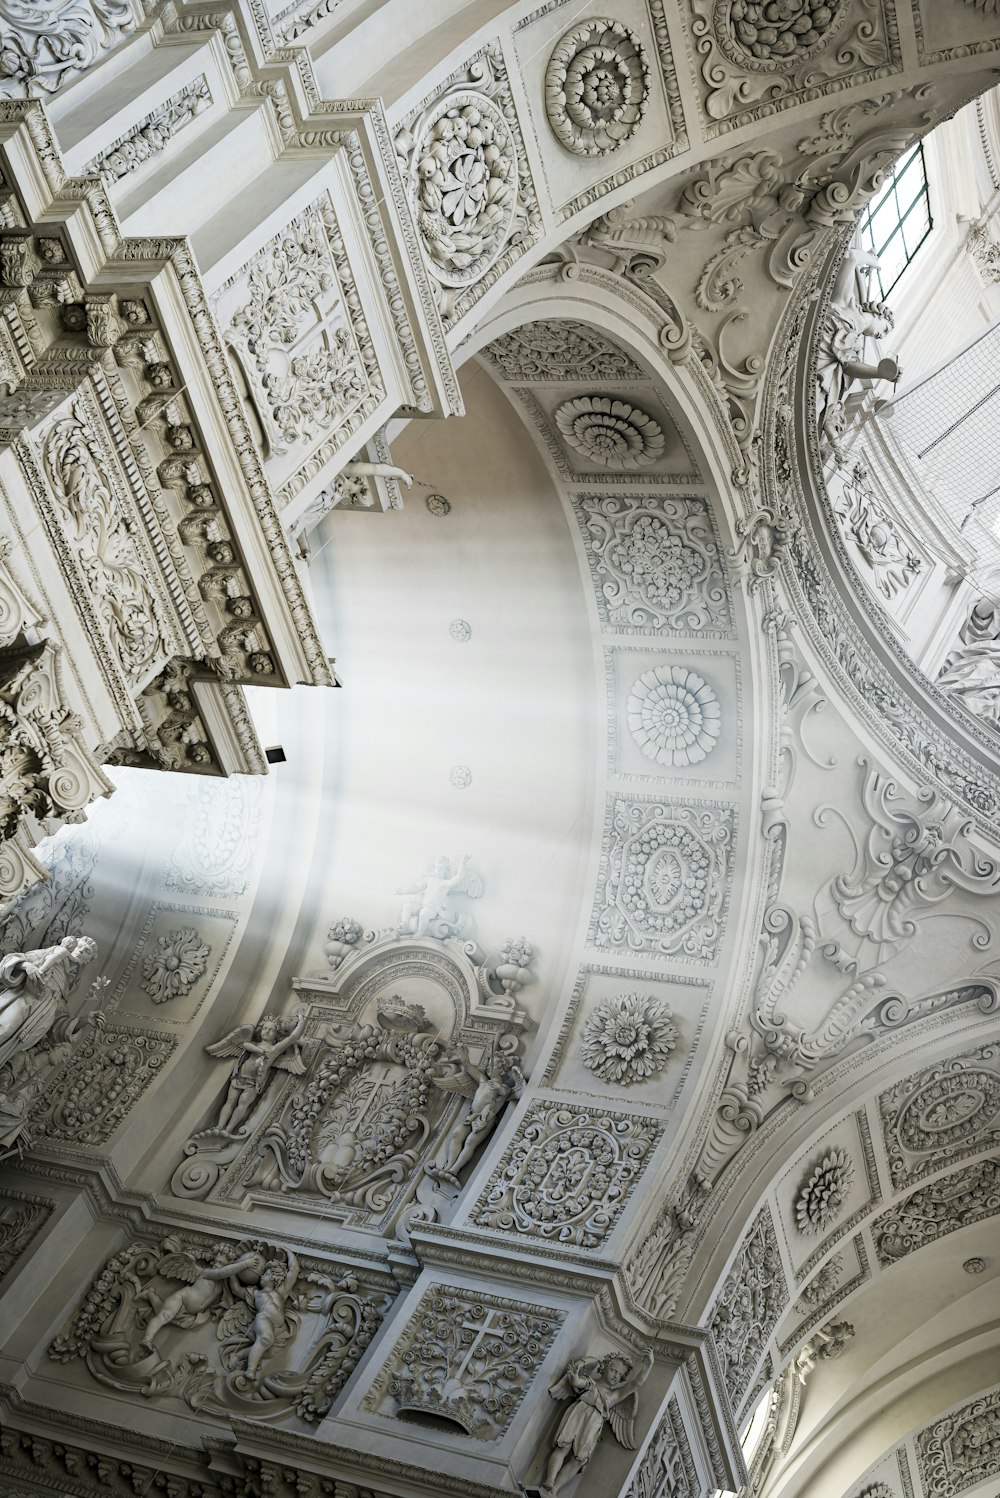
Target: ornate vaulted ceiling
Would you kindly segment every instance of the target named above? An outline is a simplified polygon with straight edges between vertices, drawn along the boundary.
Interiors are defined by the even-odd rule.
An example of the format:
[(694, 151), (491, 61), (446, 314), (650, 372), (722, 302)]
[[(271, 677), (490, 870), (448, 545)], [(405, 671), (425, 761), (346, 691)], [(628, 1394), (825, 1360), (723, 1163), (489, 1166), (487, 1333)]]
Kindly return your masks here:
[(564, 6), (129, 4), (45, 0), (45, 32), (3, 3), (0, 486), (11, 542), (0, 563), (4, 720), (5, 954), (42, 953), (85, 934), (98, 952), (1, 967), (1, 1469), (12, 1492), (415, 1498), (425, 1493), (870, 1498), (991, 1494), (997, 1478), (998, 799), (995, 735), (925, 679), (864, 582), (841, 526), (827, 376), (853, 360), (830, 352), (852, 225), (897, 153), (994, 81), (998, 20), (986, 0), (844, 0), (826, 5), (619, 0), (612, 13)]

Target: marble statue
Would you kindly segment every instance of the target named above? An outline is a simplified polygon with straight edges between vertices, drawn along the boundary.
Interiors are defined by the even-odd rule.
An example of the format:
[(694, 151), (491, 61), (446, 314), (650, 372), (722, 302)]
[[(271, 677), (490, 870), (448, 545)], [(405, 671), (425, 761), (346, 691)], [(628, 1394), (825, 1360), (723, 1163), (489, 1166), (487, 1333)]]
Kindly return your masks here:
[(301, 1076), (306, 1070), (300, 1043), (306, 1020), (306, 1011), (300, 1011), (291, 1027), (273, 1016), (265, 1016), (256, 1027), (249, 1024), (239, 1026), (222, 1039), (205, 1047), (206, 1052), (214, 1057), (235, 1059), (227, 1091), (215, 1127), (219, 1132), (236, 1135), (264, 1091), (274, 1072), (278, 1070)]
[(64, 1013), (68, 989), (79, 968), (92, 960), (96, 952), (96, 945), (90, 938), (67, 936), (59, 943), (44, 949), (10, 953), (0, 958), (0, 1068), (7, 1066), (34, 1047), (48, 1035), (57, 1019)]
[(557, 1482), (566, 1463), (572, 1458), (580, 1471), (585, 1467), (600, 1440), (606, 1424), (610, 1426), (618, 1442), (628, 1450), (635, 1449), (635, 1421), (638, 1405), (637, 1391), (653, 1368), (653, 1351), (649, 1349), (643, 1362), (638, 1364), (621, 1354), (613, 1353), (603, 1358), (579, 1358), (572, 1361), (563, 1377), (548, 1390), (553, 1398), (573, 1401), (560, 1420), (539, 1493), (547, 1498), (555, 1493)]
[(987, 598), (980, 598), (973, 607), (959, 635), (961, 646), (950, 654), (937, 678), (937, 685), (954, 697), (972, 714), (1000, 727), (1000, 607)]
[(515, 1060), (493, 1051), (484, 1070), (471, 1061), (468, 1050), (464, 1048), (458, 1071), (447, 1069), (434, 1074), (431, 1079), (437, 1087), (447, 1092), (458, 1093), (468, 1100), (468, 1105), (456, 1119), (444, 1141), (438, 1159), (426, 1168), (432, 1180), (458, 1186), (460, 1174), (492, 1132), (508, 1101), (520, 1097), (526, 1080)]
[(828, 314), (818, 343), (817, 376), (820, 384), (819, 411), (820, 432), (829, 448), (839, 457), (841, 453), (840, 439), (846, 427), (846, 400), (857, 381), (880, 379), (897, 383), (901, 375), (899, 364), (894, 357), (879, 357), (875, 363), (867, 355), (866, 342), (886, 337), (893, 327), (893, 316), (888, 306), (867, 297), (867, 278), (878, 265), (878, 257), (871, 252), (856, 246), (848, 250), (835, 282)]
[(397, 893), (408, 897), (401, 910), (399, 926), (400, 934), (421, 937), (429, 936), (441, 940), (462, 935), (467, 928), (469, 917), (453, 908), (452, 897), (458, 893), (477, 899), (483, 892), (483, 882), (469, 870), (469, 855), (465, 855), (456, 870), (452, 869), (450, 860), (443, 856), (437, 858), (429, 866), (426, 874), (411, 887), (397, 889)]

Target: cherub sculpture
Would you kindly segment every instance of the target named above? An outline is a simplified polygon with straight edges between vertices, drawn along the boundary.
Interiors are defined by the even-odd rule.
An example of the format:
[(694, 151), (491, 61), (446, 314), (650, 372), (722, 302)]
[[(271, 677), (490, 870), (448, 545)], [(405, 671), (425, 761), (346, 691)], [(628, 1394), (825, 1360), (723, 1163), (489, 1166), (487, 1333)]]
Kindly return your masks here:
[(579, 1358), (570, 1363), (563, 1378), (549, 1388), (550, 1395), (558, 1400), (572, 1399), (572, 1403), (561, 1418), (539, 1493), (550, 1498), (565, 1464), (572, 1456), (579, 1471), (587, 1465), (608, 1423), (620, 1444), (628, 1450), (636, 1449), (634, 1426), (638, 1407), (638, 1389), (653, 1368), (653, 1351), (649, 1349), (643, 1362), (638, 1364), (621, 1354), (613, 1353), (603, 1358)]
[(0, 958), (0, 1069), (44, 1040), (64, 1010), (69, 987), (79, 968), (94, 959), (96, 945), (90, 938), (68, 936), (56, 945), (23, 953), (13, 952)]
[(258, 1380), (263, 1359), (273, 1347), (287, 1342), (295, 1327), (289, 1320), (288, 1303), (295, 1286), (299, 1270), (298, 1261), (292, 1252), (288, 1251), (287, 1269), (279, 1260), (273, 1260), (267, 1265), (257, 1285), (246, 1288), (244, 1295), (254, 1314), (250, 1333), (252, 1340), (247, 1354), (246, 1377), (252, 1384)]
[(263, 1093), (274, 1072), (279, 1070), (296, 1075), (304, 1074), (306, 1067), (300, 1043), (306, 1021), (306, 1011), (300, 1010), (290, 1028), (273, 1016), (265, 1016), (256, 1027), (249, 1024), (239, 1026), (222, 1039), (205, 1047), (207, 1054), (221, 1058), (237, 1058), (215, 1128), (230, 1135), (236, 1134)]
[(412, 887), (398, 889), (396, 893), (408, 896), (400, 914), (399, 931), (401, 935), (428, 936), (441, 940), (462, 935), (468, 927), (469, 917), (453, 908), (452, 896), (463, 893), (471, 898), (481, 897), (484, 883), (469, 868), (469, 855), (465, 855), (456, 870), (452, 869), (450, 860), (442, 855), (429, 865), (427, 873)]
[(165, 1279), (181, 1281), (180, 1287), (161, 1299), (152, 1287), (141, 1288), (135, 1301), (146, 1299), (152, 1306), (154, 1313), (142, 1333), (142, 1346), (147, 1352), (155, 1350), (155, 1339), (166, 1326), (175, 1324), (185, 1329), (201, 1325), (223, 1298), (225, 1291), (241, 1294), (245, 1283), (253, 1284), (261, 1280), (267, 1266), (266, 1258), (254, 1249), (234, 1259), (230, 1244), (220, 1244), (216, 1251), (214, 1264), (206, 1267), (185, 1251), (164, 1255), (157, 1267), (157, 1273)]
[(445, 1140), (438, 1160), (426, 1168), (432, 1180), (458, 1186), (460, 1173), (491, 1133), (508, 1101), (522, 1095), (525, 1079), (516, 1061), (506, 1055), (492, 1051), (485, 1070), (472, 1063), (467, 1049), (463, 1048), (456, 1071), (453, 1058), (441, 1069), (432, 1074), (431, 1079), (438, 1088), (449, 1093), (458, 1093), (469, 1100), (468, 1106), (455, 1121)]

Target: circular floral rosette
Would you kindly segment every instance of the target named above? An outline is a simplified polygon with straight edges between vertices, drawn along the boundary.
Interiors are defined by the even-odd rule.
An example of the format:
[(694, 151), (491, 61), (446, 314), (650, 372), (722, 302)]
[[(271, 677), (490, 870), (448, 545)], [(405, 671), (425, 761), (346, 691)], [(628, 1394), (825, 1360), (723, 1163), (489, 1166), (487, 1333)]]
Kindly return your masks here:
[(627, 721), (634, 740), (645, 756), (664, 766), (686, 767), (704, 760), (715, 746), (721, 731), (721, 710), (715, 691), (699, 674), (680, 666), (660, 666), (642, 674), (633, 685), (626, 702)]
[(764, 72), (787, 72), (827, 48), (840, 31), (850, 11), (849, 0), (717, 0), (714, 21), (716, 39), (725, 56), (738, 66)]
[(662, 1071), (677, 1044), (678, 1034), (671, 1010), (665, 1001), (657, 997), (638, 993), (628, 993), (603, 1000), (587, 1018), (580, 1035), (583, 1063), (602, 1080), (627, 1085), (646, 1080)]
[(795, 1216), (799, 1232), (810, 1235), (819, 1234), (831, 1226), (844, 1207), (854, 1174), (853, 1163), (845, 1150), (833, 1150), (817, 1164), (801, 1187), (795, 1203)]
[(649, 93), (649, 69), (638, 39), (625, 27), (616, 21), (594, 18), (564, 35), (550, 57), (545, 76), (545, 102), (550, 125), (562, 145), (578, 156), (604, 156), (615, 151), (636, 132), (646, 110)]
[(513, 136), (500, 108), (486, 95), (472, 90), (447, 95), (435, 104), (419, 124), (415, 140), (405, 131), (396, 142), (410, 158), (409, 169), (421, 238), (435, 278), (444, 285), (460, 287), (477, 282), (501, 254), (509, 236), (517, 208), (518, 164)]
[(625, 401), (603, 396), (583, 396), (563, 403), (554, 413), (557, 427), (571, 448), (589, 461), (609, 470), (633, 470), (652, 464), (662, 455), (666, 440), (658, 423), (643, 410)]

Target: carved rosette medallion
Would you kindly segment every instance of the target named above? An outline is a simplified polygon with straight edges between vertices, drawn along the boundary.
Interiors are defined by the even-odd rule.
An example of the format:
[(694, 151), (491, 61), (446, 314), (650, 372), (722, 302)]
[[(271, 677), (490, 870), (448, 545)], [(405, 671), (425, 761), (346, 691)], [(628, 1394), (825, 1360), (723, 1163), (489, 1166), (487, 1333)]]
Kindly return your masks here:
[(641, 501), (585, 495), (577, 499), (578, 518), (589, 554), (598, 605), (605, 626), (626, 632), (650, 632), (668, 629), (728, 636), (732, 634), (732, 613), (719, 548), (705, 499), (660, 498)]
[(721, 711), (715, 691), (699, 674), (686, 668), (674, 665), (657, 667), (642, 674), (630, 689), (626, 704), (628, 726), (637, 745), (645, 756), (664, 766), (683, 767), (702, 762), (716, 745), (721, 731)]
[(849, 0), (717, 0), (714, 15), (714, 31), (719, 47), (727, 58), (738, 66), (761, 72), (784, 72), (806, 61), (830, 46), (840, 31), (850, 10)]
[(186, 995), (205, 973), (210, 955), (210, 948), (194, 927), (183, 927), (158, 938), (156, 949), (143, 960), (143, 979), (140, 986), (155, 1003), (161, 1003)]
[(544, 1239), (588, 1249), (600, 1245), (611, 1233), (662, 1132), (662, 1126), (652, 1119), (609, 1112), (592, 1112), (574, 1107), (538, 1102), (532, 1106), (470, 1218), (476, 1225), (506, 1233)]
[(577, 155), (600, 156), (611, 154), (635, 133), (646, 111), (649, 89), (649, 70), (642, 47), (634, 35), (624, 26), (613, 20), (594, 18), (566, 33), (552, 52), (545, 74), (545, 102), (549, 123), (563, 146)]
[(582, 1029), (581, 1046), (583, 1063), (602, 1080), (627, 1085), (646, 1080), (662, 1071), (677, 1045), (678, 1033), (669, 1005), (659, 996), (627, 993), (604, 999), (588, 1017)]
[(563, 403), (555, 412), (556, 425), (569, 446), (588, 462), (612, 471), (628, 471), (643, 468), (657, 461), (662, 455), (666, 440), (660, 425), (637, 406), (623, 400), (602, 396), (582, 396)]
[(509, 1299), (437, 1285), (423, 1296), (399, 1343), (362, 1403), (364, 1408), (385, 1415), (425, 1415), (451, 1423), (476, 1440), (494, 1441), (505, 1433), (563, 1319), (562, 1313), (541, 1306), (521, 1304)]
[(993, 1070), (997, 1057), (996, 1047), (984, 1047), (973, 1053), (926, 1069), (882, 1094), (879, 1101), (884, 1136), (893, 1182), (897, 1187), (990, 1144), (1000, 1133), (1000, 1071)]
[(602, 878), (590, 938), (600, 947), (621, 947), (710, 960), (717, 955), (726, 911), (734, 834), (734, 814), (731, 808), (662, 804), (620, 797), (613, 801)]
[(832, 1150), (812, 1170), (802, 1185), (795, 1201), (795, 1220), (800, 1232), (811, 1235), (822, 1233), (835, 1222), (844, 1207), (854, 1174), (853, 1163), (845, 1150)]
[(476, 283), (499, 257), (507, 241), (517, 208), (518, 167), (514, 138), (501, 109), (487, 94), (471, 89), (445, 95), (427, 114), (416, 142), (414, 156), (417, 216), (423, 246), (434, 275), (443, 285), (461, 287)]

